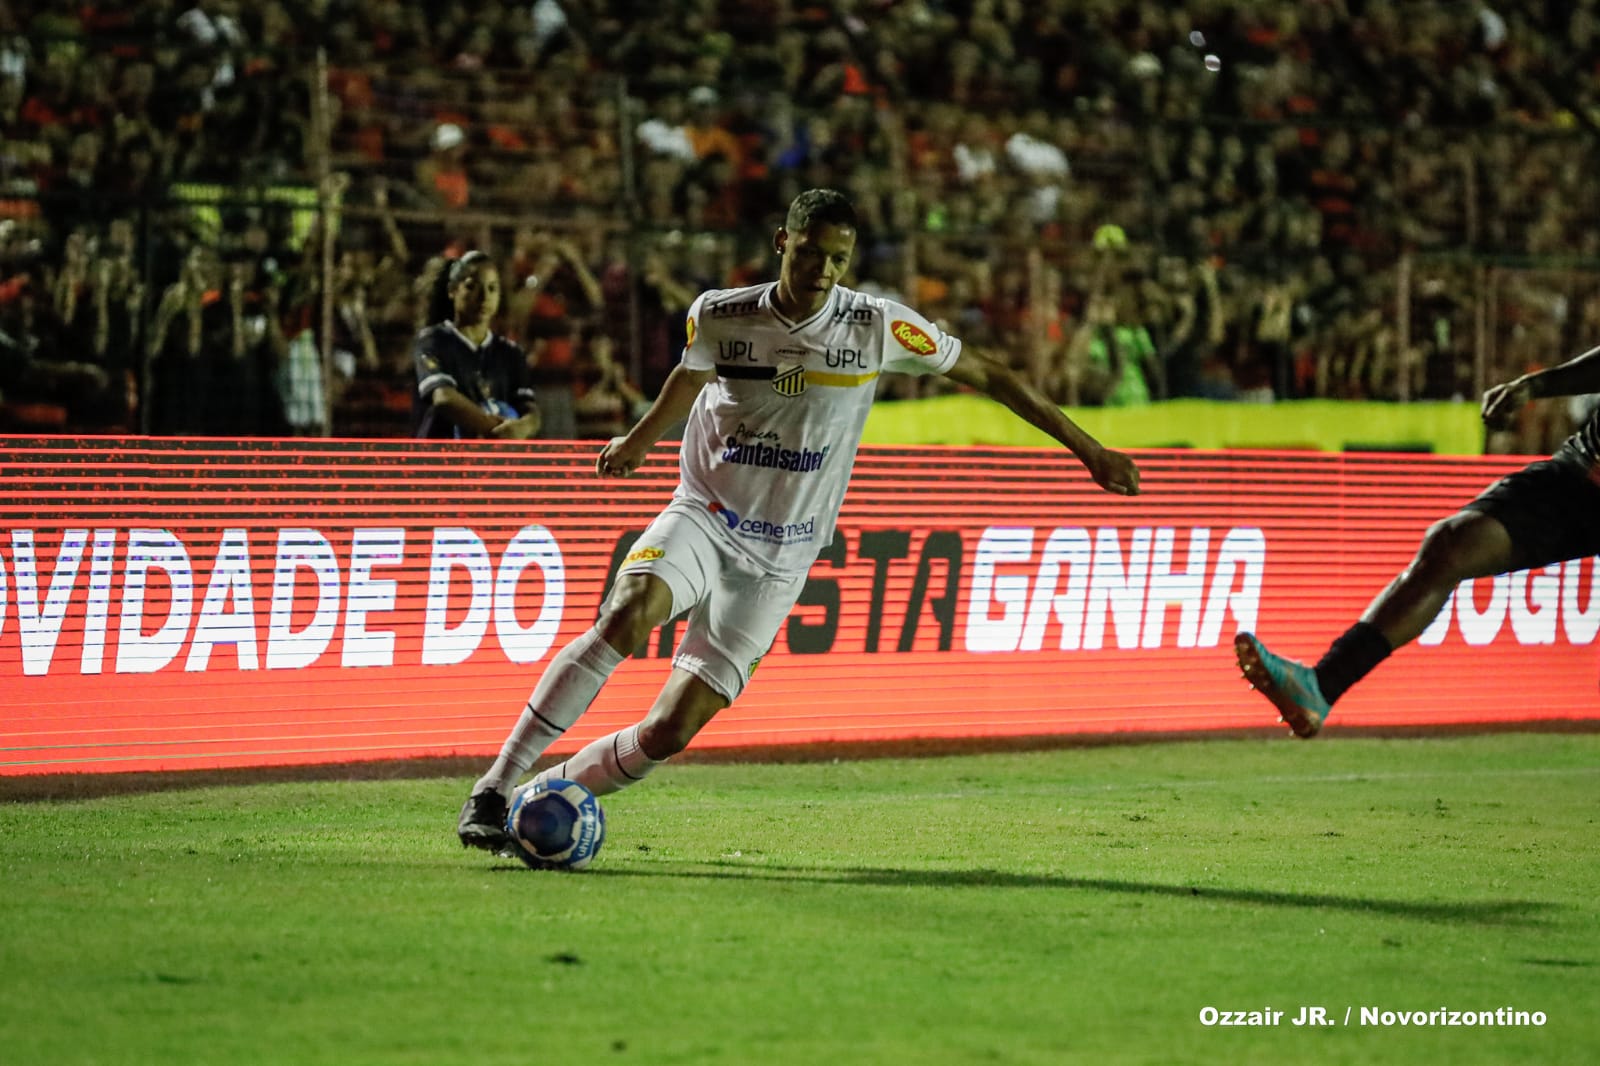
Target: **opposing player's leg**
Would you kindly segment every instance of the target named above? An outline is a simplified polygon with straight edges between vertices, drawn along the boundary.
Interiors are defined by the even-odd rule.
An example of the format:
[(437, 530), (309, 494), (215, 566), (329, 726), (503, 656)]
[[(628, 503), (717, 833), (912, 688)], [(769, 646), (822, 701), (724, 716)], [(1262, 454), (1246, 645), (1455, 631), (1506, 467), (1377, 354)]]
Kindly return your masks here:
[[(1500, 574), (1514, 568), (1514, 546), (1505, 525), (1496, 517), (1469, 508), (1431, 526), (1411, 564), (1372, 601), (1359, 622), (1378, 631), (1392, 651), (1413, 641), (1431, 624), (1453, 590), (1463, 581)], [(1358, 677), (1339, 687), (1340, 696)]]
[(490, 770), (476, 783), (458, 818), (458, 836), (464, 845), (496, 850), (506, 843), (505, 822), (510, 795), (517, 782), (547, 748), (563, 735), (589, 707), (610, 675), (630, 651), (645, 640), (652, 629), (672, 615), (673, 594), (664, 578), (648, 572), (620, 574), (595, 626), (567, 645), (550, 661)]
[(1430, 527), (1410, 565), (1375, 598), (1356, 624), (1336, 639), (1314, 667), (1274, 654), (1250, 632), (1235, 635), (1235, 649), (1239, 666), (1246, 679), (1272, 703), (1297, 736), (1308, 738), (1317, 734), (1335, 702), (1395, 650), (1419, 636), (1433, 620), (1452, 591), (1464, 580), (1502, 573), (1515, 567), (1515, 551), (1510, 533), (1500, 519), (1483, 510), (1468, 508)]

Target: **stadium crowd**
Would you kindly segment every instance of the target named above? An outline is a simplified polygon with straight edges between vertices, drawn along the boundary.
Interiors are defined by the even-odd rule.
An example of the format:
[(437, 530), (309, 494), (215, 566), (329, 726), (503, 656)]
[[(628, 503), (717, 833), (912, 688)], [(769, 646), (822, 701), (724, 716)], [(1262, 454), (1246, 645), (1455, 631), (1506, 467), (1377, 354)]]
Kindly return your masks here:
[[(479, 246), (501, 264), (507, 295), (499, 328), (528, 348), (549, 437), (610, 436), (636, 417), (677, 359), (684, 310), (698, 290), (766, 278), (781, 206), (806, 186), (846, 189), (865, 219), (852, 283), (908, 299), (972, 343), (1006, 355), (1063, 404), (1131, 404), (1180, 395), (1227, 399), (1471, 397), (1484, 379), (1561, 359), (1600, 334), (1600, 200), (1586, 180), (1600, 122), (1600, 3), (1193, 0), (1181, 5), (1083, 0), (489, 0), (473, 6), (374, 0), (108, 0), (65, 8), (38, 0), (0, 0), (0, 430), (406, 434), (413, 381), (409, 350), (442, 256)], [(1542, 451), (1567, 422), (1560, 411), (1526, 427), (1516, 447)]]

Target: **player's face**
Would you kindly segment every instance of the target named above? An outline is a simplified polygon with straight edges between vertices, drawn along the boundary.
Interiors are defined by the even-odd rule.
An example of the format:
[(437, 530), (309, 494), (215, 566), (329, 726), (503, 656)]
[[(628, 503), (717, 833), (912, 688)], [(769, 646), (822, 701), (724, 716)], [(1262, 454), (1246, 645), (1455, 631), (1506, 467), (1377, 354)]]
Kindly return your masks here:
[(492, 265), (482, 264), (467, 270), (451, 290), (455, 322), (459, 325), (475, 325), (489, 321), (497, 311), (500, 303), (501, 292), (498, 272)]
[(782, 254), (780, 270), (780, 286), (787, 301), (807, 312), (814, 312), (823, 306), (831, 289), (842, 277), (848, 268), (856, 242), (856, 232), (852, 227), (821, 223), (798, 233), (779, 230), (778, 247)]

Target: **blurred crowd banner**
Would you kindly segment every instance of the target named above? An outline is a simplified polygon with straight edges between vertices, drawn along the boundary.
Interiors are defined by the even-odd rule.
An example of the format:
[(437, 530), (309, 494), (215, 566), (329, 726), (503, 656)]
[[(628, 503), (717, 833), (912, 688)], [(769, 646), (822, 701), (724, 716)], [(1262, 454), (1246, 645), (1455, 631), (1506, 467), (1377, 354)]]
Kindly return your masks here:
[[(494, 753), (551, 654), (591, 624), (608, 581), (675, 484), (675, 455), (664, 447), (628, 482), (595, 482), (592, 447), (571, 443), (432, 446), (409, 442), (4, 438), (0, 478), (0, 774), (36, 774), (276, 765)], [(703, 748), (1269, 726), (1273, 715), (1237, 676), (1229, 643), (1236, 629), (1254, 629), (1288, 655), (1315, 656), (1408, 559), (1424, 527), (1518, 464), (1517, 459), (1160, 451), (1143, 453), (1145, 496), (1105, 496), (1058, 450), (866, 447), (835, 539), (823, 549), (798, 604), (744, 697), (695, 741)], [(1596, 717), (1592, 645), (1600, 628), (1594, 559), (1462, 585), (1429, 630), (1340, 703), (1337, 726), (1396, 726)], [(671, 622), (649, 637), (557, 750), (567, 751), (641, 716), (664, 679), (680, 626)]]

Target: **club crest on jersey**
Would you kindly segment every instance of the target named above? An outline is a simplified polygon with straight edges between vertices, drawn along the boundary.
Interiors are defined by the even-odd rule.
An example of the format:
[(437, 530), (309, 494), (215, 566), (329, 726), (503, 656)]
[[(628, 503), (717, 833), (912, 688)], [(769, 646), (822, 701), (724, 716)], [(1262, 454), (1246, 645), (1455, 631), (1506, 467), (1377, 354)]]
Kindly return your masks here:
[(805, 365), (798, 363), (791, 363), (777, 368), (772, 381), (774, 390), (780, 395), (787, 397), (795, 397), (804, 393), (806, 389)]
[(891, 323), (890, 332), (898, 343), (907, 350), (921, 356), (933, 355), (937, 349), (936, 344), (926, 331), (911, 323), (901, 320), (896, 320)]

